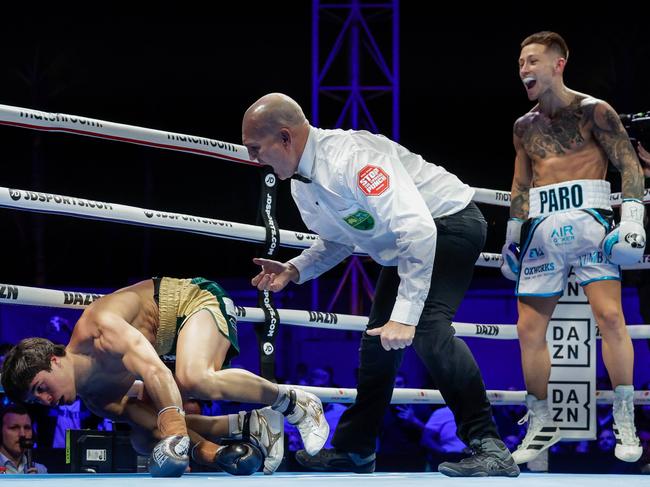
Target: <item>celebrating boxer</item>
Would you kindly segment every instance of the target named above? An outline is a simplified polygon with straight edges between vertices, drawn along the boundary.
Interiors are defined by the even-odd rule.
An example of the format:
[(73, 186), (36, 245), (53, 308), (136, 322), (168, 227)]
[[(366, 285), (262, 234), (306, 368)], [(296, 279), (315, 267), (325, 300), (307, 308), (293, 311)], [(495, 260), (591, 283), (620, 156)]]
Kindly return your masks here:
[[(549, 320), (565, 287), (568, 273), (571, 267), (589, 300), (602, 337), (602, 353), (615, 393), (613, 409), (616, 443), (615, 456), (630, 463), (638, 460), (642, 452), (634, 426), (633, 381), (634, 351), (626, 327), (621, 304), (621, 265), (635, 263), (642, 257), (645, 245), (642, 169), (625, 130), (616, 112), (606, 102), (568, 88), (564, 85), (563, 76), (569, 53), (565, 40), (557, 33), (544, 31), (528, 36), (521, 44), (519, 74), (529, 99), (536, 102), (535, 106), (515, 122), (513, 139), (516, 153), (510, 212), (506, 240), (502, 253), (504, 262), (502, 270), (506, 277), (516, 280), (519, 316), (517, 326), (522, 355), (523, 370), (528, 394), (526, 398), (528, 427), (527, 434), (513, 456), (518, 463), (528, 462), (560, 439), (560, 432), (552, 420), (547, 403), (547, 390), (550, 374), (550, 358), (546, 337)], [(609, 160), (621, 172), (623, 198), (619, 224), (614, 224), (610, 201), (610, 184), (604, 180)]]

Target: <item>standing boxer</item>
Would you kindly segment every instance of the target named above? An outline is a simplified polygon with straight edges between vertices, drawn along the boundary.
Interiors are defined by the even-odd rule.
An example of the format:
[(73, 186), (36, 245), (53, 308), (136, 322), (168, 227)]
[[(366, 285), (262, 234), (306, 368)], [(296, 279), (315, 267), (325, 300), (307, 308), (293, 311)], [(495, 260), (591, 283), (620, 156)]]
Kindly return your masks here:
[[(615, 393), (614, 410), (615, 456), (622, 460), (634, 463), (643, 452), (635, 432), (633, 394), (633, 348), (626, 327), (621, 305), (620, 265), (637, 262), (643, 254), (645, 243), (642, 170), (633, 148), (616, 112), (606, 102), (567, 88), (562, 80), (569, 53), (565, 40), (557, 33), (544, 31), (529, 36), (522, 42), (519, 60), (519, 74), (529, 99), (538, 103), (515, 122), (513, 139), (516, 153), (510, 212), (502, 268), (504, 275), (517, 281), (516, 290), (519, 315), (517, 326), (522, 355), (522, 365), (527, 388), (528, 432), (513, 456), (517, 463), (528, 462), (560, 439), (559, 428), (553, 423), (547, 404), (547, 390), (550, 374), (550, 357), (546, 340), (546, 331), (551, 315), (565, 287), (568, 273), (572, 267), (589, 300), (602, 336), (602, 353)], [(610, 184), (604, 180), (609, 160), (621, 173), (623, 198), (620, 223), (614, 226), (610, 204)]]

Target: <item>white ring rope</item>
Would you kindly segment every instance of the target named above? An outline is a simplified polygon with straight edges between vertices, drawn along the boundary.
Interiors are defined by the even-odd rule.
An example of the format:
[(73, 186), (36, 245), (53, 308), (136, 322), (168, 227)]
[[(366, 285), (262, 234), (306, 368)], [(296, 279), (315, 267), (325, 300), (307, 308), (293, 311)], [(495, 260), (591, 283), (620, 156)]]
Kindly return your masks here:
[[(197, 136), (175, 133), (66, 114), (54, 113), (12, 106), (0, 105), (0, 124), (51, 132), (63, 132), (123, 142), (197, 154), (257, 166), (257, 162), (250, 160), (246, 147), (240, 145)], [(501, 206), (510, 206), (510, 192), (475, 187), (476, 193), (474, 198), (476, 202)], [(611, 198), (612, 205), (621, 205), (621, 193), (612, 193)], [(650, 189), (645, 189), (643, 201), (650, 202)]]
[[(0, 188), (0, 206), (44, 213), (54, 213), (85, 218), (126, 223), (150, 227), (167, 228), (206, 235), (258, 242), (265, 241), (265, 231), (263, 227), (174, 213), (146, 210), (140, 208), (44, 193)], [(75, 116), (0, 105), (0, 124), (45, 131), (69, 133), (208, 156), (251, 165), (260, 166), (250, 159), (247, 149), (243, 146), (206, 138)], [(97, 294), (52, 290), (21, 286), (0, 284), (0, 302), (15, 304), (81, 309), (102, 295)], [(359, 331), (365, 330), (368, 318), (355, 316), (296, 310), (279, 310), (282, 322), (288, 325)], [(517, 339), (515, 325), (490, 325), (463, 323), (453, 323), (457, 336), (476, 336), (501, 339)], [(391, 404), (444, 404), (440, 391), (418, 389), (394, 389)], [(325, 402), (353, 403), (357, 393), (355, 389), (322, 388), (301, 386), (306, 390), (314, 393)], [(474, 202), (509, 207), (510, 203), (510, 192), (475, 187)], [(526, 391), (493, 391), (486, 391), (491, 404), (524, 404)], [(299, 248), (308, 247), (318, 236), (310, 234), (280, 230), (282, 245)], [(264, 314), (261, 309), (238, 307), (239, 320), (251, 322), (264, 322)], [(499, 267), (502, 262), (500, 254), (482, 253), (476, 265), (490, 267)], [(632, 338), (650, 338), (650, 324), (627, 327)], [(613, 391), (596, 391), (597, 403), (609, 404), (613, 402)], [(635, 391), (634, 404), (650, 404), (650, 391)], [(626, 268), (650, 268), (650, 256), (644, 255), (642, 262)], [(621, 193), (613, 193), (611, 197), (612, 205), (621, 204)], [(643, 201), (650, 202), (650, 191), (645, 189)]]
[[(396, 388), (393, 392), (390, 404), (441, 404), (445, 403), (439, 390)], [(323, 402), (346, 403), (353, 403), (357, 393), (356, 389), (350, 388), (326, 388), (307, 386), (296, 386), (318, 396)], [(525, 405), (526, 391), (487, 390), (486, 393), (491, 405)], [(650, 405), (650, 390), (634, 391), (634, 405)], [(614, 399), (614, 391), (600, 390), (596, 392), (597, 404), (612, 404)]]
[[(58, 214), (81, 218), (122, 223), (148, 227), (169, 229), (211, 236), (251, 242), (264, 242), (266, 235), (264, 227), (209, 218), (135, 207), (113, 203), (101, 202), (87, 199), (19, 189), (0, 187), (0, 207), (51, 214)], [(285, 230), (280, 230), (280, 245), (285, 247), (300, 248), (308, 247), (320, 237), (314, 234)], [(482, 252), (475, 265), (494, 268), (500, 267), (502, 259), (500, 254)], [(650, 269), (650, 255), (644, 255), (642, 262), (623, 268), (627, 269)], [(361, 250), (357, 248), (356, 255), (365, 255)]]
[[(66, 291), (31, 287), (0, 283), (0, 303), (20, 305), (41, 306), (58, 308), (83, 309), (102, 296), (98, 294), (74, 291)], [(285, 309), (279, 309), (278, 312), (281, 323), (285, 325), (324, 329), (347, 331), (365, 331), (368, 321), (368, 317), (325, 312)], [(454, 322), (452, 324), (458, 337), (475, 337), (504, 340), (518, 340), (516, 325), (508, 324), (485, 324), (463, 323)], [(254, 323), (265, 321), (264, 311), (260, 308), (255, 308), (236, 306), (238, 321)], [(650, 338), (650, 325), (629, 325), (627, 328), (632, 339), (645, 339)]]
[[(84, 308), (103, 295), (81, 292), (55, 290), (6, 284), (0, 284), (0, 303), (79, 309)], [(314, 327), (329, 329), (363, 331), (367, 323), (367, 317), (297, 310), (278, 310), (282, 323), (288, 325)], [(484, 325), (464, 323), (453, 323), (457, 336), (476, 336), (484, 338), (517, 339), (515, 325)], [(410, 389), (394, 389), (391, 404), (445, 404), (442, 396), (438, 390)], [(305, 386), (298, 386), (315, 394), (324, 402), (353, 403), (356, 396), (356, 389), (348, 388), (324, 388)], [(487, 396), (491, 403), (501, 405), (524, 404), (526, 391), (509, 391), (487, 390)], [(243, 322), (264, 322), (264, 311), (257, 308), (237, 307), (238, 319)], [(650, 338), (650, 325), (627, 326), (632, 338)], [(613, 391), (597, 391), (596, 395), (598, 404), (611, 404), (613, 400)], [(650, 404), (650, 391), (635, 391), (634, 404)], [(498, 333), (485, 333), (485, 329), (498, 330)]]
[[(95, 220), (123, 223), (147, 227), (170, 229), (211, 236), (253, 242), (265, 242), (265, 227), (163, 211), (145, 209), (131, 206), (47, 193), (0, 187), (0, 207), (10, 208), (41, 213), (57, 214)], [(313, 241), (317, 239), (316, 235), (284, 230), (280, 230), (280, 238), (283, 246), (299, 248), (309, 247)]]
[(43, 131), (62, 132), (166, 149), (191, 153), (218, 158), (251, 165), (260, 166), (257, 162), (250, 160), (247, 149), (243, 146), (207, 138), (152, 129), (71, 115), (45, 112), (29, 109), (4, 105), (0, 105), (0, 124)]

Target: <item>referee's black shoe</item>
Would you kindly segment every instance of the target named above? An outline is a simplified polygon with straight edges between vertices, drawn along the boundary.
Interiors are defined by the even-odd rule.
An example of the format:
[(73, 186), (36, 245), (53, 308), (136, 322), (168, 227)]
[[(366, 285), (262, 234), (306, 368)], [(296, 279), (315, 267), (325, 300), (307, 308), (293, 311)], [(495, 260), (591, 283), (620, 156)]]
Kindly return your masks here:
[(371, 455), (364, 457), (358, 454), (339, 451), (333, 448), (322, 448), (315, 456), (309, 456), (303, 448), (296, 452), (296, 460), (302, 466), (308, 469), (317, 471), (340, 472), (369, 473), (373, 473), (375, 469), (375, 462), (376, 456), (373, 452)]
[(472, 439), (469, 446), (473, 453), (470, 457), (462, 459), (461, 461), (456, 463), (448, 462), (441, 463), (438, 468), (439, 472), (451, 477), (475, 477), (496, 476), (517, 477), (520, 473), (519, 468), (512, 457), (508, 449), (500, 439), (492, 438)]

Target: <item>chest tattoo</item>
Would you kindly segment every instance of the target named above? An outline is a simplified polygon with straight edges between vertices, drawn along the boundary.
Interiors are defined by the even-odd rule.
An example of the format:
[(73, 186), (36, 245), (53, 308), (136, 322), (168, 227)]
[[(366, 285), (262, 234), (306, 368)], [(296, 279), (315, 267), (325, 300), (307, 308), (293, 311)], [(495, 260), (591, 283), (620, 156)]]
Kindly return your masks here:
[(580, 128), (584, 125), (583, 110), (579, 107), (568, 107), (552, 119), (540, 114), (534, 118), (524, 130), (523, 141), (526, 151), (533, 157), (544, 159), (553, 156), (565, 155), (569, 151), (574, 150), (585, 142)]

